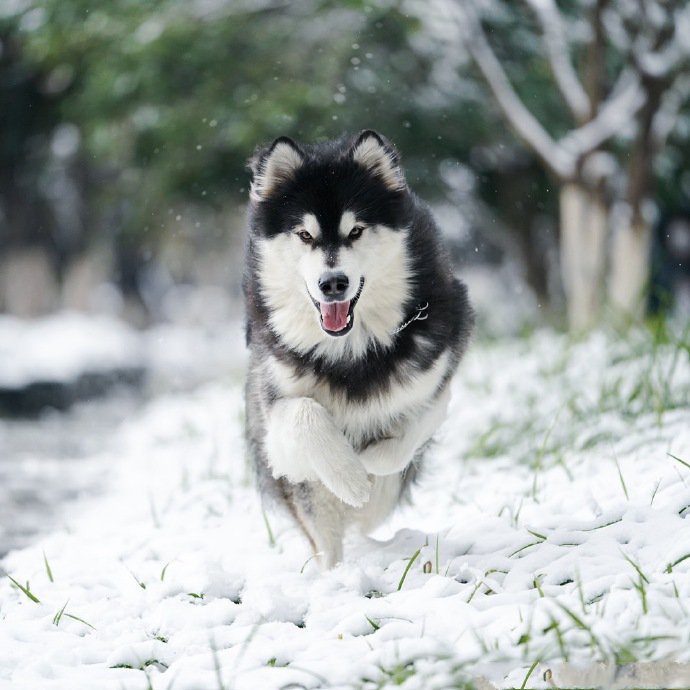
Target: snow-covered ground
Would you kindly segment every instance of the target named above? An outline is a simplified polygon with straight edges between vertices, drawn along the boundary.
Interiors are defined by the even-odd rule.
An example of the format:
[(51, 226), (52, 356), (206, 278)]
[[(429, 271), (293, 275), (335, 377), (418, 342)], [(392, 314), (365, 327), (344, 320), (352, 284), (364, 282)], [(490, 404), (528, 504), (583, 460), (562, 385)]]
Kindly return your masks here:
[[(461, 688), (467, 679), (487, 678), (498, 687), (571, 687), (580, 684), (615, 687), (614, 666), (648, 661), (623, 669), (638, 687), (665, 673), (661, 688), (690, 685), (690, 450), (690, 350), (685, 342), (654, 344), (648, 334), (592, 335), (580, 343), (544, 331), (522, 340), (474, 344), (455, 381), (450, 413), (410, 506), (400, 511), (371, 541), (353, 535), (347, 544), (345, 564), (320, 574), (296, 528), (275, 513), (263, 514), (242, 452), (242, 377), (229, 377), (189, 392), (167, 393), (150, 402), (103, 445), (106, 492), (72, 507), (68, 518), (34, 546), (10, 554), (1, 562), (8, 575), (0, 584), (0, 688), (63, 690), (269, 690), (281, 688)], [(579, 669), (596, 661), (608, 661), (589, 676)]]
[[(244, 361), (242, 328), (235, 323), (167, 324), (140, 332), (112, 317), (63, 312), (32, 321), (0, 314), (0, 555), (23, 544), (38, 533), (49, 531), (70, 499), (104, 490), (103, 469), (115, 429), (138, 412), (144, 400), (166, 391), (190, 389), (207, 380), (240, 379)], [(94, 385), (80, 386), (80, 379), (101, 376), (98, 392), (109, 395), (93, 400)], [(48, 407), (52, 403), (64, 403), (70, 410), (60, 413)], [(31, 397), (30, 405), (21, 404), (21, 389), (34, 386), (24, 394)], [(146, 374), (133, 377), (127, 373), (140, 371)], [(54, 392), (64, 386), (64, 394)], [(22, 419), (21, 412), (31, 415)], [(11, 418), (1, 417), (7, 411)]]
[(167, 385), (187, 387), (193, 382), (208, 378), (212, 371), (227, 370), (229, 348), (238, 353), (240, 365), (246, 357), (239, 351), (243, 347), (244, 335), (242, 328), (236, 324), (194, 326), (181, 324), (159, 325), (145, 331), (138, 331), (116, 318), (102, 315), (97, 316), (65, 311), (47, 317), (30, 320), (0, 314), (0, 388), (18, 388), (37, 382), (70, 383), (82, 375), (94, 372), (123, 371), (142, 368), (158, 379), (165, 379)]
[(121, 322), (107, 317), (89, 317), (76, 314), (59, 314), (44, 319), (30, 320), (3, 315), (0, 319), (0, 385), (7, 387), (19, 387), (38, 380), (62, 382), (72, 380), (85, 371), (104, 368), (116, 369), (139, 365), (141, 361), (140, 347), (134, 332)]

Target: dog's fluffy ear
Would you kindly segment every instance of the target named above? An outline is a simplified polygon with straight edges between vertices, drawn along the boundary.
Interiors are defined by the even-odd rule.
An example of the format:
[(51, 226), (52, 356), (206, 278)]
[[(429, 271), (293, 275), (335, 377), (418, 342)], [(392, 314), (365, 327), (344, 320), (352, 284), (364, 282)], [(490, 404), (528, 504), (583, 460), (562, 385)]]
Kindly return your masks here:
[(253, 174), (253, 180), (251, 184), (250, 197), (253, 201), (258, 202), (268, 197), (278, 185), (290, 179), (293, 174), (302, 164), (305, 156), (295, 142), (288, 137), (283, 136), (275, 140), (268, 148), (259, 151), (249, 160), (249, 166)]
[(400, 166), (399, 156), (395, 149), (384, 137), (372, 130), (364, 130), (356, 138), (352, 148), (352, 154), (354, 161), (358, 163), (371, 172), (382, 179), (387, 188), (393, 191), (400, 191), (405, 188), (406, 184), (403, 172)]

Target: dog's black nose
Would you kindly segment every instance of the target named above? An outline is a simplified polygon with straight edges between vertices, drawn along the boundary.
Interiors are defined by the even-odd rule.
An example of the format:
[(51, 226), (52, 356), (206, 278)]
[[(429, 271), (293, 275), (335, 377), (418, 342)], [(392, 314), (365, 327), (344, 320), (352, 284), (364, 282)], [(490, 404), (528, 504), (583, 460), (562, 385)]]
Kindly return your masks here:
[(335, 273), (329, 272), (322, 275), (319, 280), (319, 288), (328, 301), (336, 301), (341, 299), (347, 290), (349, 283), (349, 278), (343, 273)]

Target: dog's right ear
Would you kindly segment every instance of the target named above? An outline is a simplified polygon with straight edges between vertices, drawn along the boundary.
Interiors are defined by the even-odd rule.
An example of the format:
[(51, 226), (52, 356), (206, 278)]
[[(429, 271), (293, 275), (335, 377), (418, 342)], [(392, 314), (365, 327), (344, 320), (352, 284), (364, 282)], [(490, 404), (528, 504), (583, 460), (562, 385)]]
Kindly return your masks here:
[(278, 185), (290, 179), (294, 173), (302, 164), (305, 156), (295, 142), (288, 137), (283, 136), (278, 138), (267, 148), (259, 150), (249, 161), (249, 167), (253, 174), (253, 179), (250, 190), (250, 197), (255, 203), (264, 200), (273, 192)]

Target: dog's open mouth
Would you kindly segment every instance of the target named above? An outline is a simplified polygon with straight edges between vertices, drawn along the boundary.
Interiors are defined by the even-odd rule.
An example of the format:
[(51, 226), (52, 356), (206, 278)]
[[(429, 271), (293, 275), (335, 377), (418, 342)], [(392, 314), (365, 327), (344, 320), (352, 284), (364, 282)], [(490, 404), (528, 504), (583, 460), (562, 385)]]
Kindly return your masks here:
[(337, 302), (318, 302), (312, 298), (313, 303), (320, 313), (321, 328), (327, 333), (332, 336), (341, 336), (346, 334), (352, 329), (354, 322), (354, 309), (361, 295), (364, 284), (364, 278), (361, 278), (358, 290), (352, 300)]

